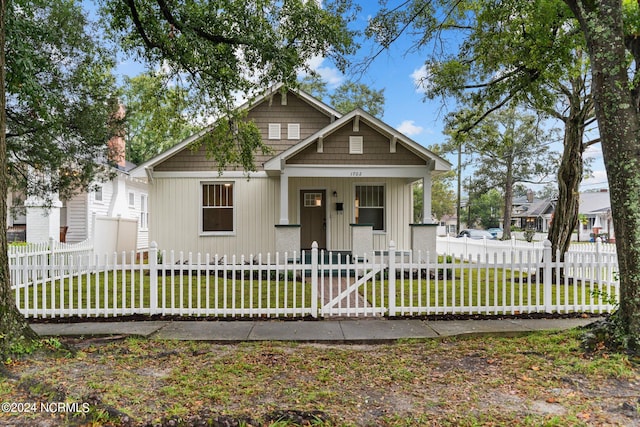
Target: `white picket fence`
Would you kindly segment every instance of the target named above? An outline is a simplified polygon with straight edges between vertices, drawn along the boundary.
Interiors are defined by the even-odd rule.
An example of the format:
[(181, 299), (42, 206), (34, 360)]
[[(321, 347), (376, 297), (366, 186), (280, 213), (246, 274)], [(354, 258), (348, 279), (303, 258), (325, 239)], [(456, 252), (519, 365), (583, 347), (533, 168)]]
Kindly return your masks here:
[[(441, 237), (440, 235), (437, 239), (437, 252), (441, 254), (447, 254), (465, 258), (471, 257), (475, 259), (479, 256), (491, 263), (496, 253), (499, 257), (503, 252), (513, 253), (515, 257), (525, 256), (531, 250), (544, 248), (544, 241), (540, 241), (528, 242), (524, 240), (516, 240), (515, 237), (509, 240), (471, 239), (467, 237), (460, 238), (449, 236)], [(602, 243), (599, 238), (597, 242), (573, 242), (569, 249), (568, 253), (599, 253), (616, 254), (616, 244)]]
[(455, 253), (436, 255), (397, 251), (392, 243), (387, 251), (355, 257), (313, 249), (307, 252), (233, 257), (159, 251), (154, 242), (145, 253), (123, 253), (100, 257), (84, 250), (74, 255), (47, 249), (38, 254), (17, 253), (10, 257), (12, 280), (17, 306), (26, 317), (100, 316), (105, 317), (137, 314), (158, 315), (234, 317), (412, 316), (454, 314), (482, 314), (495, 315), (546, 312), (568, 313), (575, 312), (603, 313), (613, 311), (619, 294), (616, 254), (603, 250), (602, 244), (596, 245), (593, 251), (569, 251), (562, 262), (552, 262), (550, 243), (539, 246), (463, 255)]
[(93, 253), (93, 244), (91, 240), (86, 240), (82, 242), (73, 244), (62, 243), (51, 238), (48, 242), (32, 243), (28, 243), (17, 245), (10, 245), (8, 249), (11, 282), (14, 287), (21, 287), (27, 284), (32, 284), (44, 280), (51, 280), (56, 277), (60, 278), (55, 266), (67, 264), (73, 259), (82, 258), (90, 258)]

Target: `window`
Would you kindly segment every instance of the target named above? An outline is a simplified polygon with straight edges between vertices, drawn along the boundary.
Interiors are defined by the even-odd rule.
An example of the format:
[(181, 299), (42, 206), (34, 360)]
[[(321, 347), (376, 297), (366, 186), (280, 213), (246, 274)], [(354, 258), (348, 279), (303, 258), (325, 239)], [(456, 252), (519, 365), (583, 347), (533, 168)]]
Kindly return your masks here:
[(322, 207), (322, 193), (304, 193), (304, 207)]
[(350, 136), (349, 139), (349, 154), (363, 154), (363, 137), (361, 136)]
[(295, 140), (300, 139), (300, 124), (288, 124), (288, 139), (292, 139)]
[(143, 194), (140, 197), (141, 206), (140, 211), (140, 228), (142, 229), (146, 229), (148, 228), (148, 224), (149, 216), (147, 205), (147, 196)]
[(133, 192), (129, 192), (128, 195), (129, 200), (128, 202), (131, 207), (135, 206), (135, 194)]
[(281, 139), (281, 125), (279, 124), (274, 124), (272, 123), (268, 125), (268, 139)]
[(355, 224), (372, 224), (374, 230), (384, 231), (385, 218), (385, 193), (383, 185), (357, 185), (355, 192)]
[(232, 232), (234, 229), (234, 206), (233, 193), (234, 187), (232, 183), (210, 183), (202, 185), (202, 232)]
[(94, 200), (97, 202), (102, 202), (103, 200), (103, 187), (101, 186), (97, 186), (94, 193)]

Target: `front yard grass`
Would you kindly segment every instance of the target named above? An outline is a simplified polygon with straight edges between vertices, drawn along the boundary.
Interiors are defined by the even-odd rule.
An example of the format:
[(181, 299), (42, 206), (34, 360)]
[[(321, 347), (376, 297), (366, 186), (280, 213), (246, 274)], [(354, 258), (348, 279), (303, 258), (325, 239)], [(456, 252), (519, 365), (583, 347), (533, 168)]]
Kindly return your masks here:
[(581, 331), (541, 332), (515, 338), (484, 337), (402, 342), (385, 345), (327, 345), (265, 342), (219, 345), (206, 342), (160, 341), (130, 338), (122, 341), (68, 340), (81, 351), (61, 358), (42, 356), (13, 362), (5, 366), (8, 374), (0, 377), (0, 402), (49, 401), (53, 399), (92, 404), (89, 414), (34, 414), (0, 413), (0, 424), (43, 425), (55, 418), (57, 425), (74, 422), (78, 425), (124, 425), (123, 417), (127, 417), (130, 426), (155, 425), (206, 425), (213, 420), (225, 420), (230, 425), (256, 425), (278, 427), (301, 425), (294, 416), (303, 417), (309, 424), (323, 427), (356, 426), (551, 426), (634, 425), (640, 423), (640, 374), (638, 361), (625, 355), (612, 353), (585, 353), (580, 344)]

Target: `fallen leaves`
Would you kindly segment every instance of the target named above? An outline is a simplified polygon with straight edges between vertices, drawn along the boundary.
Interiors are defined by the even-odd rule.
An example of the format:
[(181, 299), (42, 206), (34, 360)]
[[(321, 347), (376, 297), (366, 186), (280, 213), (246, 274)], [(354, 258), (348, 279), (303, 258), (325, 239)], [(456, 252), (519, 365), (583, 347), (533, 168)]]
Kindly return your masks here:
[[(595, 413), (599, 419), (616, 416), (605, 408), (622, 405), (614, 396), (628, 395), (638, 387), (600, 374), (575, 373), (574, 364), (587, 364), (596, 371), (599, 365), (580, 358), (581, 352), (566, 349), (579, 347), (572, 342), (576, 339), (567, 333), (561, 339), (563, 363), (552, 363), (553, 350), (539, 348), (541, 339), (529, 342), (526, 337), (503, 339), (484, 338), (459, 340), (446, 343), (405, 343), (390, 345), (310, 345), (278, 343), (258, 343), (222, 346), (209, 343), (182, 343), (139, 340), (104, 344), (85, 348), (82, 357), (65, 359), (63, 364), (50, 360), (28, 360), (6, 368), (18, 375), (30, 375), (40, 381), (51, 380), (64, 387), (68, 395), (82, 396), (92, 392), (98, 393), (104, 401), (140, 422), (172, 414), (191, 414), (204, 410), (241, 415), (263, 414), (281, 408), (296, 408), (303, 411), (322, 410), (343, 424), (409, 425), (429, 425), (434, 420), (470, 424), (469, 420), (479, 414), (497, 425), (518, 425), (522, 419), (520, 408), (525, 407), (533, 423), (545, 421), (544, 402), (562, 407), (585, 423), (594, 422)], [(560, 423), (576, 422), (572, 415), (556, 414)], [(612, 386), (628, 388), (627, 393), (610, 393)], [(8, 387), (3, 400), (10, 400), (14, 392)], [(616, 419), (603, 421), (616, 425)], [(532, 401), (543, 405), (529, 405)]]

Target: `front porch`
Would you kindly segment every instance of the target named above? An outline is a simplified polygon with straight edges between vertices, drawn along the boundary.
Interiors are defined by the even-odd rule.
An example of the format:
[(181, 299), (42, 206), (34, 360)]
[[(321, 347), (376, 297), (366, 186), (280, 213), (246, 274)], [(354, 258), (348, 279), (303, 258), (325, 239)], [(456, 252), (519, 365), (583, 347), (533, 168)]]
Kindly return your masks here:
[[(358, 257), (388, 248), (389, 242), (395, 241), (399, 250), (435, 251), (436, 224), (413, 224), (413, 193), (412, 184), (417, 182), (429, 189), (431, 180), (408, 175), (398, 177), (382, 177), (378, 175), (351, 177), (312, 177), (306, 176), (280, 177), (280, 191), (285, 197), (280, 196), (280, 221), (275, 226), (276, 252), (299, 253), (303, 250), (310, 250), (312, 241), (318, 242), (319, 250), (348, 253)], [(422, 202), (423, 209), (422, 218), (431, 218), (430, 198), (426, 197)]]

